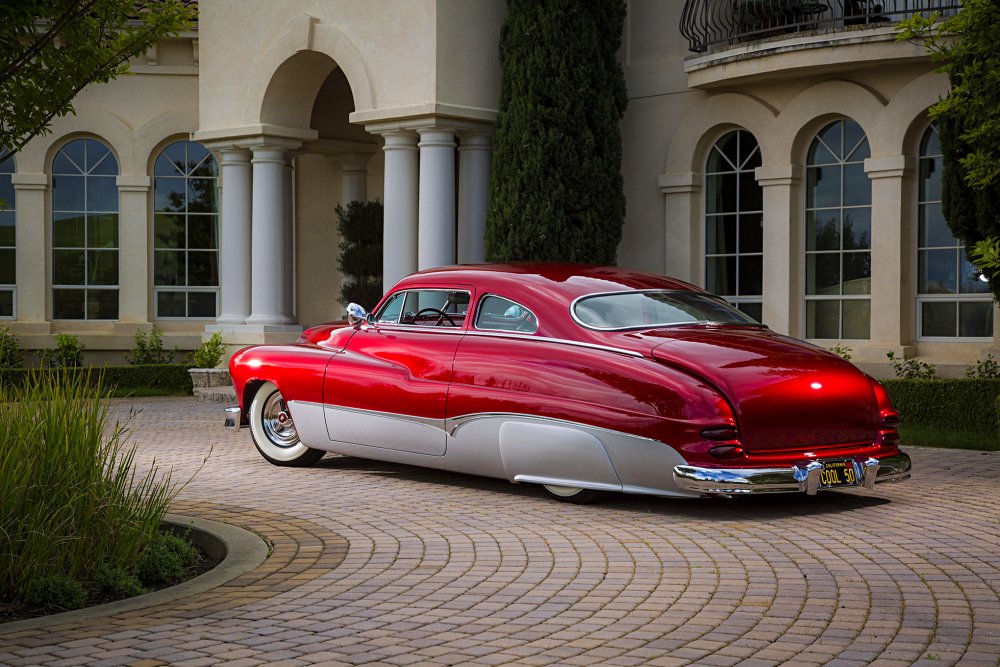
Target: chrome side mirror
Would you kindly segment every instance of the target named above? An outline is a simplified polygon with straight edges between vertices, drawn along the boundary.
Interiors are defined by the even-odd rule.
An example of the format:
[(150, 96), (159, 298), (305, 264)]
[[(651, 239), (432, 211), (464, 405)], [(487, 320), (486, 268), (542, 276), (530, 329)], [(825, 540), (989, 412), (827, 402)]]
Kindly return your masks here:
[(347, 307), (347, 315), (348, 323), (356, 328), (360, 328), (362, 324), (367, 323), (367, 314), (364, 308), (356, 303), (351, 302)]

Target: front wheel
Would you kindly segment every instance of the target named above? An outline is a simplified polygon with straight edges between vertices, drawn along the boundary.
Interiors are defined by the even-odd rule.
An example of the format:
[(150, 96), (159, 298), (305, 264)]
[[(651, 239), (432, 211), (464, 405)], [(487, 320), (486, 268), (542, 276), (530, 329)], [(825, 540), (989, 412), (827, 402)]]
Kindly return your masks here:
[(300, 441), (290, 412), (281, 393), (273, 383), (267, 382), (259, 387), (250, 405), (249, 418), (251, 432), (254, 443), (259, 452), (266, 460), (275, 465), (302, 467), (314, 464), (324, 455), (325, 451), (309, 448)]
[(544, 484), (542, 486), (551, 497), (559, 501), (577, 504), (586, 504), (592, 502), (600, 497), (600, 492), (595, 490), (576, 487), (556, 485)]

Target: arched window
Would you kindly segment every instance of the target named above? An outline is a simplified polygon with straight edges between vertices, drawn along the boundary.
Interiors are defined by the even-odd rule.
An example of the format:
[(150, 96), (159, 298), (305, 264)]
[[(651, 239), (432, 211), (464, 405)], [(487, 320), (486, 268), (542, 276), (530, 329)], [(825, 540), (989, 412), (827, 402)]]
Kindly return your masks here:
[(953, 237), (942, 213), (941, 192), (942, 159), (937, 128), (932, 125), (925, 133), (921, 141), (919, 159), (917, 281), (917, 332), (920, 339), (954, 339), (963, 338), (991, 340), (993, 335), (992, 300), (988, 283), (979, 280), (979, 274), (965, 256), (963, 244)]
[(871, 182), (864, 170), (864, 160), (870, 156), (868, 141), (860, 126), (850, 119), (832, 122), (817, 134), (808, 151), (807, 166), (805, 239), (806, 243), (806, 337), (824, 339), (867, 339), (870, 335), (871, 258)]
[(77, 139), (63, 146), (56, 155), (52, 167), (52, 319), (111, 320), (119, 318), (119, 200), (116, 179), (119, 167), (116, 159), (107, 146), (94, 139)]
[(154, 287), (157, 318), (216, 318), (219, 279), (218, 264), (217, 164), (210, 152), (198, 142), (178, 141), (167, 146), (158, 156), (154, 166)]
[(0, 149), (0, 319), (12, 319), (15, 315), (16, 259), (16, 217), (15, 210), (16, 204), (15, 193), (12, 183), (12, 176), (15, 171), (14, 158), (5, 149)]
[(756, 140), (752, 134), (743, 130), (735, 130), (724, 135), (712, 148), (706, 163), (705, 178), (706, 199), (705, 204), (705, 285), (708, 290), (726, 298), (740, 309), (759, 321), (761, 316), (763, 242), (762, 223), (762, 189), (755, 179), (754, 169), (761, 165), (761, 154)]

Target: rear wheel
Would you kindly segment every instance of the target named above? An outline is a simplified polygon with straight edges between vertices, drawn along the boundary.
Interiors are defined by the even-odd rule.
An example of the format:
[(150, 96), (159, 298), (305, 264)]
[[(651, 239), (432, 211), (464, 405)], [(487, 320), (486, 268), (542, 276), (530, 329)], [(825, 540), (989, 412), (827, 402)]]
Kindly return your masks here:
[(600, 496), (600, 492), (595, 490), (576, 487), (544, 484), (543, 487), (548, 494), (553, 498), (561, 502), (565, 502), (577, 504), (586, 504), (594, 501)]
[(324, 455), (325, 451), (309, 448), (300, 441), (290, 411), (281, 393), (273, 383), (267, 382), (260, 386), (250, 404), (249, 419), (252, 437), (257, 449), (266, 460), (275, 465), (300, 467), (314, 464)]

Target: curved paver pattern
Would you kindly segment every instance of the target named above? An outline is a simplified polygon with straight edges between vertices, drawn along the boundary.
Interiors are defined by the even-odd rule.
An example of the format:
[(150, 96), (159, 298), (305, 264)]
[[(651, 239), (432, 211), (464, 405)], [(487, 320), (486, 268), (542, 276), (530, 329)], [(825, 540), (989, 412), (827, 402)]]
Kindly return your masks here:
[(257, 455), (248, 435), (223, 432), (219, 407), (186, 399), (148, 399), (134, 402), (141, 410), (134, 433), (142, 460), (175, 467), (178, 478), (190, 477), (209, 453), (208, 461), (179, 497), (176, 509), (254, 529), (274, 544), (274, 555), (258, 569), (213, 591), (164, 606), (56, 628), (0, 634), (0, 663), (66, 665), (357, 664), (776, 665), (1000, 665), (1000, 455), (913, 448), (916, 475), (912, 481), (867, 492), (696, 501), (617, 496), (598, 506), (556, 504), (531, 486), (343, 457), (328, 457), (312, 469), (273, 468)]

